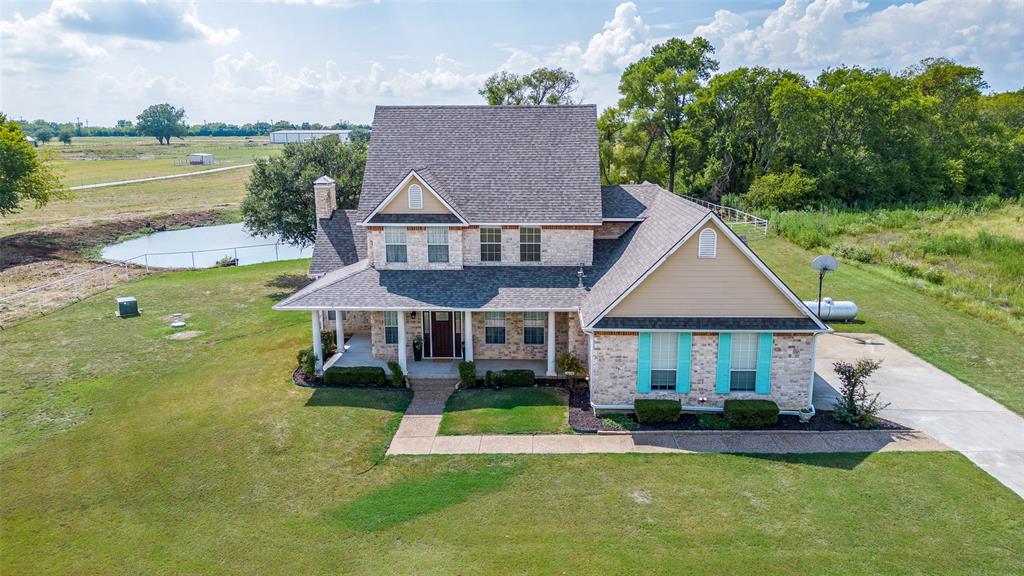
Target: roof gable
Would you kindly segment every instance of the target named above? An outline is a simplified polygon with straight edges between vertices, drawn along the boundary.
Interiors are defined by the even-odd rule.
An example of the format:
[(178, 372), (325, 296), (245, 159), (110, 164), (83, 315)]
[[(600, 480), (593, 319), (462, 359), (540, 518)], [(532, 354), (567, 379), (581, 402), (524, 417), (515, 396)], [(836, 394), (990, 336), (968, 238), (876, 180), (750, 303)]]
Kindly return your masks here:
[[(436, 223), (440, 222), (466, 224), (466, 221), (452, 203), (428, 183), (428, 173), (420, 174), (415, 170), (411, 170), (387, 196), (378, 203), (363, 220), (363, 224), (390, 223)], [(415, 186), (420, 188), (421, 208), (411, 208), (409, 201), (410, 189)]]

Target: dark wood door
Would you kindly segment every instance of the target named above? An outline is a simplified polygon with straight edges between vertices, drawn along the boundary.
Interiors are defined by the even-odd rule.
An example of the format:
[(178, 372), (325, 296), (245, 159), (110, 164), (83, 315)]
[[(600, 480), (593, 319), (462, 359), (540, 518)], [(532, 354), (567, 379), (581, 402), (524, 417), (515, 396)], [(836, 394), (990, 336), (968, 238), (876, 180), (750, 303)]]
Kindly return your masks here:
[(431, 328), (430, 332), (431, 342), (431, 352), (433, 357), (452, 357), (454, 352), (453, 333), (453, 318), (451, 312), (431, 312)]

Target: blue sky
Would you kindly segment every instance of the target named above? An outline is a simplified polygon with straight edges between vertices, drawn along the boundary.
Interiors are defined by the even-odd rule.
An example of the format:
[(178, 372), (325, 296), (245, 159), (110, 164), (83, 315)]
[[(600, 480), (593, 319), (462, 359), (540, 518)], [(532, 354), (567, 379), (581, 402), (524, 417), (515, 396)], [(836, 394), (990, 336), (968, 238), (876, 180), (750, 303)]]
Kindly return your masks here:
[(647, 53), (652, 45), (669, 37), (706, 36), (716, 47), (722, 70), (754, 65), (789, 68), (812, 76), (825, 67), (846, 64), (901, 69), (928, 56), (945, 56), (982, 67), (993, 90), (1020, 89), (1024, 80), (1024, 0), (922, 0), (900, 3), (853, 0), (752, 0), (736, 2), (463, 2), (327, 0), (266, 0), (247, 2), (100, 1), (56, 0), (49, 2), (4, 2), (0, 7), (0, 108), (10, 116), (65, 121), (80, 117), (94, 124), (111, 124), (119, 118), (132, 118), (148, 104), (167, 101), (187, 109), (190, 122), (278, 120), (334, 122), (340, 119), (369, 122), (374, 104), (481, 103), (476, 90), (488, 74), (504, 69), (523, 73), (539, 65), (564, 66), (579, 75), (583, 100), (603, 107), (615, 103), (617, 80), (624, 66)]

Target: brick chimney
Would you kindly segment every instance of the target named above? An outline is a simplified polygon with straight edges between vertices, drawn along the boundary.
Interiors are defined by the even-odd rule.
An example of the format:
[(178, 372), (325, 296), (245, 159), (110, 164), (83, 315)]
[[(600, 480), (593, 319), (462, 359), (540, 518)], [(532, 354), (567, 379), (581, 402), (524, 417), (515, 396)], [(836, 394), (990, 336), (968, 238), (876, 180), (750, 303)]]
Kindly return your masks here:
[(335, 180), (325, 175), (316, 180), (313, 185), (314, 190), (315, 208), (316, 217), (319, 219), (331, 217), (337, 205), (336, 196), (336, 187)]

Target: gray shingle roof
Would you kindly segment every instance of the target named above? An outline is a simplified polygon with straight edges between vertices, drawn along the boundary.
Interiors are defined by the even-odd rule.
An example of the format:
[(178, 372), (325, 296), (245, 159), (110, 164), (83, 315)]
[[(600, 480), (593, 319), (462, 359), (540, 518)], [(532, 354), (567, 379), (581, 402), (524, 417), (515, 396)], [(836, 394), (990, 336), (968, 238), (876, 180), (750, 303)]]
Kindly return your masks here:
[(642, 223), (635, 225), (618, 240), (609, 242), (595, 242), (595, 264), (590, 281), (594, 282), (592, 289), (581, 307), (581, 320), (585, 326), (601, 315), (618, 297), (643, 275), (683, 237), (708, 214), (709, 210), (669, 192), (654, 184), (645, 183), (637, 185), (624, 185), (617, 187), (648, 206), (646, 217)]
[(371, 218), (368, 222), (370, 224), (460, 224), (458, 217), (452, 214), (382, 214), (378, 213)]
[(642, 218), (646, 215), (651, 193), (648, 187), (637, 186), (609, 185), (605, 185), (601, 187), (602, 199), (602, 218), (607, 219), (619, 219)]
[(366, 228), (355, 225), (358, 221), (355, 210), (335, 210), (330, 219), (319, 219), (310, 269), (310, 275), (318, 276), (356, 262), (366, 257)]
[(820, 331), (820, 329), (810, 317), (792, 318), (773, 318), (707, 317), (664, 317), (660, 318), (640, 317), (603, 317), (594, 327), (600, 330), (686, 330), (715, 332), (720, 331), (752, 330), (761, 331)]
[(376, 108), (359, 207), (361, 217), (365, 218), (401, 181), (412, 170), (428, 172), (427, 181), (470, 222), (489, 223), (600, 223), (601, 206), (595, 105), (581, 106), (404, 106)]
[(517, 266), (467, 267), (460, 270), (378, 270), (369, 266), (365, 260), (333, 272), (309, 285), (277, 305), (276, 309), (339, 308), (383, 308), (440, 309), (463, 308), (504, 310), (543, 309), (575, 309), (587, 293), (577, 287), (576, 267), (533, 267)]

